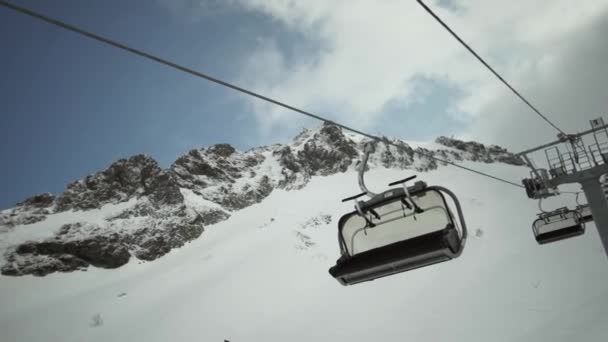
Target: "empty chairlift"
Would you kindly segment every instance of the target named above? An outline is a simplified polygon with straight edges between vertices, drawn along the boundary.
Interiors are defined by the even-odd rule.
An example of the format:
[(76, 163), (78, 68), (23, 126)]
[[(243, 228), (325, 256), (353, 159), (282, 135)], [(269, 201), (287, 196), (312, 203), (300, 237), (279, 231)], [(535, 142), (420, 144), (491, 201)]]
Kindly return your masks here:
[(545, 212), (538, 215), (539, 216), (534, 222), (532, 226), (536, 241), (540, 244), (545, 244), (581, 235), (585, 233), (585, 226), (583, 220), (579, 211), (569, 209), (565, 207), (549, 212)]
[[(335, 265), (329, 269), (329, 273), (343, 285), (350, 285), (454, 259), (462, 253), (466, 239), (466, 226), (459, 201), (450, 190), (437, 186), (427, 186), (423, 181), (416, 182), (412, 187), (407, 187), (405, 182), (415, 177), (389, 184), (389, 185), (404, 184), (399, 188), (394, 188), (375, 195), (367, 201), (357, 201), (354, 211), (346, 214), (340, 220), (338, 226), (338, 237), (341, 254)], [(369, 193), (362, 182), (362, 173), (360, 173), (360, 182), (365, 193), (344, 200), (351, 200)], [(456, 215), (452, 210), (448, 201), (456, 208)], [(361, 170), (365, 168), (366, 156)]]

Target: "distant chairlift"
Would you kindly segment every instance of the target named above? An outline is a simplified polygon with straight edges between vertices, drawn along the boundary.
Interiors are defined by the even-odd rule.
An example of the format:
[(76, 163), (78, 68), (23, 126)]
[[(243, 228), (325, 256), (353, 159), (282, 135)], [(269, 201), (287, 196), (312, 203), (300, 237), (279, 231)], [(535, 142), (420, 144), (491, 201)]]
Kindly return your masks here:
[[(528, 157), (524, 155), (523, 157), (527, 164), (532, 169), (530, 178), (524, 179), (523, 182), (528, 198), (539, 200), (539, 208), (541, 212), (533, 223), (532, 228), (536, 241), (540, 244), (545, 244), (581, 235), (585, 233), (585, 223), (592, 220), (590, 208), (586, 205), (578, 205), (576, 210), (571, 210), (566, 207), (547, 212), (542, 209), (542, 200), (559, 194), (558, 188), (548, 186), (549, 176), (549, 172), (545, 169), (536, 168)], [(547, 155), (550, 166), (553, 160), (559, 160), (551, 170), (551, 175), (556, 175), (565, 170), (563, 161), (557, 152), (558, 156), (552, 159)], [(577, 205), (578, 203), (578, 194), (577, 196)]]
[(533, 170), (531, 173), (531, 178), (524, 179), (522, 182), (526, 190), (527, 196), (532, 199), (540, 199), (558, 195), (559, 191), (555, 188), (547, 187), (546, 182), (549, 178), (548, 173), (546, 169), (535, 169), (530, 162), (529, 165)]
[(565, 207), (549, 212), (544, 212), (538, 215), (532, 226), (536, 241), (540, 244), (545, 244), (581, 235), (585, 233), (585, 224), (580, 212), (577, 210), (571, 210), (566, 207)]
[[(466, 226), (459, 201), (450, 190), (437, 186), (428, 186), (420, 180), (410, 187), (405, 186), (407, 181), (412, 180), (415, 176), (389, 184), (389, 186), (402, 184), (402, 188), (393, 188), (379, 194), (374, 194), (368, 191), (363, 182), (363, 173), (365, 169), (369, 152), (367, 149), (364, 160), (360, 167), (359, 182), (364, 193), (348, 198), (342, 201), (354, 200), (364, 195), (373, 195), (371, 199), (364, 201), (356, 201), (355, 210), (345, 215), (338, 222), (338, 236), (341, 254), (335, 265), (329, 269), (329, 273), (343, 285), (350, 285), (379, 278), (457, 258), (464, 249), (467, 233)], [(445, 199), (450, 198), (456, 209), (458, 216), (454, 215)]]

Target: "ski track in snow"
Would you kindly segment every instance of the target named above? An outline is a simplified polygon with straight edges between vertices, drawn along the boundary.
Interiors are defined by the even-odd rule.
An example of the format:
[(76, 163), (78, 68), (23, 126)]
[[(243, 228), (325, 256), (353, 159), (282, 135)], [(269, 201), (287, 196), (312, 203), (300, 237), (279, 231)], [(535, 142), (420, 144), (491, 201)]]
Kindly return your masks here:
[[(526, 198), (524, 191), (450, 167), (444, 167), (435, 171), (417, 174), (421, 180), (451, 188), (460, 197), (470, 233), (463, 255), (456, 260), (349, 287), (340, 286), (327, 272), (339, 255), (335, 226), (341, 215), (352, 210), (352, 203), (341, 203), (340, 199), (359, 192), (354, 172), (314, 178), (304, 189), (296, 191), (276, 190), (263, 202), (233, 213), (230, 219), (207, 228), (200, 238), (153, 262), (141, 263), (134, 259), (126, 266), (113, 270), (91, 268), (87, 271), (36, 277), (0, 277), (0, 340), (5, 341), (224, 341), (410, 341), (605, 341), (608, 334), (608, 264), (594, 226), (588, 223), (585, 236), (539, 247), (532, 237), (530, 225), (536, 214), (537, 203)], [(370, 189), (383, 190), (388, 182), (412, 174), (411, 170), (401, 171), (378, 168), (365, 175)], [(525, 168), (497, 164), (463, 163), (511, 180), (528, 175)], [(320, 213), (332, 214), (332, 223), (303, 230), (301, 225)], [(296, 232), (304, 232), (315, 245), (306, 249), (297, 249), (298, 239)], [(563, 196), (546, 201), (545, 207), (574, 203), (574, 197)], [(37, 238), (51, 234), (41, 226), (28, 232)], [(206, 205), (191, 194), (184, 194), (193, 204)], [(103, 320), (100, 326), (91, 326), (96, 313)], [(483, 231), (481, 238), (474, 235), (476, 228)], [(105, 206), (96, 215), (107, 215)], [(64, 215), (84, 215), (78, 212)]]

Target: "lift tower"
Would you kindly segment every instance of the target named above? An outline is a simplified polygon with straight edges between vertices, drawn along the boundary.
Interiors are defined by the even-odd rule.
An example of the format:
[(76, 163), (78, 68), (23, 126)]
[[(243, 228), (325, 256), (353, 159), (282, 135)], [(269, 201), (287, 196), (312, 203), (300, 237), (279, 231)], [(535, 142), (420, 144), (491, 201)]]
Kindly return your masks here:
[[(585, 193), (591, 213), (606, 253), (608, 256), (608, 201), (600, 180), (608, 174), (608, 126), (601, 117), (590, 121), (591, 129), (578, 134), (568, 135), (560, 135), (558, 140), (518, 153), (531, 169), (531, 178), (523, 180), (528, 196), (534, 199), (542, 199), (560, 194), (557, 186), (564, 184), (579, 183)], [(543, 149), (548, 168), (537, 168), (532, 162), (530, 155)], [(559, 149), (565, 145), (566, 150)]]

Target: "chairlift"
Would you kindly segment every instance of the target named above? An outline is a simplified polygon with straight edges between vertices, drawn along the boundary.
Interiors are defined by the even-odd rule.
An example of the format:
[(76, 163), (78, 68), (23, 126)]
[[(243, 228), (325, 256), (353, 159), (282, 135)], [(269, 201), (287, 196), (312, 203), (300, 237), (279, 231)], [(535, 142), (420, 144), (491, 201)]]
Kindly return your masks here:
[(527, 198), (536, 199), (540, 199), (550, 197), (559, 194), (557, 189), (547, 186), (547, 182), (549, 178), (548, 173), (546, 169), (535, 169), (534, 167), (532, 172), (531, 170), (531, 178), (527, 178), (522, 180), (522, 182), (526, 190)]
[(564, 207), (553, 211), (540, 213), (532, 226), (536, 241), (540, 244), (545, 244), (566, 239), (584, 234), (585, 230), (585, 226), (581, 214), (578, 210), (571, 210), (566, 207)]
[[(392, 188), (379, 194), (372, 193), (364, 186), (363, 177), (369, 153), (367, 147), (365, 155), (359, 170), (359, 183), (364, 193), (342, 200), (351, 201), (365, 195), (372, 197), (366, 201), (355, 201), (355, 210), (343, 216), (338, 222), (338, 237), (341, 254), (335, 265), (329, 269), (329, 273), (343, 285), (350, 285), (379, 278), (457, 258), (464, 249), (467, 233), (466, 226), (459, 201), (451, 191), (439, 186), (428, 186), (425, 182), (419, 181), (409, 188), (405, 183), (417, 177), (413, 176), (390, 184), (388, 186), (403, 185), (398, 188)], [(456, 209), (458, 216), (454, 215), (445, 198), (450, 198)]]

